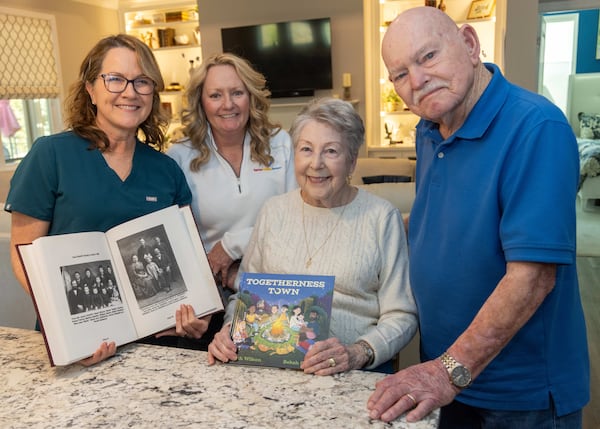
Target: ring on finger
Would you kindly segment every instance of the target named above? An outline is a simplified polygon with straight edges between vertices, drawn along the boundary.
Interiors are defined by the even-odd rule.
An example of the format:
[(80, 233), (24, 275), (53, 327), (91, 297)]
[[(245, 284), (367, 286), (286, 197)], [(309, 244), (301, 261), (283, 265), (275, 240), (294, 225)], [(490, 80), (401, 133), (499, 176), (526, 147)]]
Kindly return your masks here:
[(329, 357), (328, 363), (329, 361), (329, 365), (330, 367), (334, 367), (336, 366), (336, 362), (334, 358), (332, 356), (330, 359)]
[(417, 406), (417, 401), (413, 395), (409, 393), (405, 394), (405, 396), (407, 396), (413, 403), (413, 408)]

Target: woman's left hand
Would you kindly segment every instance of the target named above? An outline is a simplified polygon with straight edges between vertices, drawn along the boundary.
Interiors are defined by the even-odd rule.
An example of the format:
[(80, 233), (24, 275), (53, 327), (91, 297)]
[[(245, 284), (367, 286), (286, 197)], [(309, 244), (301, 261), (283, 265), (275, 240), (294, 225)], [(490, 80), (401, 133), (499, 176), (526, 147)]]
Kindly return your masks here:
[(225, 287), (229, 278), (228, 273), (230, 267), (234, 261), (225, 251), (222, 245), (221, 241), (218, 241), (208, 253), (207, 255), (209, 263), (215, 277), (216, 278), (220, 278), (222, 283)]
[(362, 359), (362, 350), (360, 346), (355, 345), (347, 346), (343, 344), (336, 338), (329, 338), (327, 340), (316, 342), (309, 350), (306, 354), (301, 366), (305, 373), (320, 375), (332, 375), (337, 373), (355, 369), (360, 369), (364, 363), (364, 359)]
[(164, 336), (178, 336), (199, 339), (207, 331), (211, 318), (211, 314), (202, 318), (197, 318), (192, 306), (188, 304), (182, 304), (179, 310), (176, 310), (176, 327), (156, 334), (157, 338)]

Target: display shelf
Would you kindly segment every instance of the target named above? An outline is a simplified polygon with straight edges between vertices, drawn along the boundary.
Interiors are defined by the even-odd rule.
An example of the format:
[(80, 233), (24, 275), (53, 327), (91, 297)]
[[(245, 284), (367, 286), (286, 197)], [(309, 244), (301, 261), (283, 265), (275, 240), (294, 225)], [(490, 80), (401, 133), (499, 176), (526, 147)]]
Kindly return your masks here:
[(180, 49), (197, 48), (201, 48), (201, 45), (195, 44), (178, 44), (176, 45), (163, 47), (153, 48), (153, 51), (162, 51)]
[[(371, 156), (370, 152), (392, 154), (399, 153), (403, 156), (409, 151), (404, 149), (398, 151), (395, 145), (390, 148), (386, 139), (386, 125), (394, 136), (393, 140), (413, 141), (414, 127), (420, 118), (404, 108), (402, 101), (394, 98), (393, 85), (389, 81), (386, 68), (381, 58), (381, 43), (388, 26), (397, 15), (408, 9), (425, 5), (423, 0), (363, 0), (363, 9), (365, 33), (366, 121), (367, 145), (367, 155)], [(495, 14), (488, 18), (466, 19), (472, 0), (445, 0), (446, 12), (458, 25), (468, 24), (474, 27), (479, 37), (481, 46), (481, 59), (485, 62), (494, 62), (502, 68), (501, 38), (503, 29)], [(501, 9), (505, 11), (505, 0), (496, 0), (496, 10)]]
[[(139, 24), (135, 23), (135, 18), (132, 19), (132, 13), (126, 15), (126, 25), (127, 31), (154, 29), (158, 27), (177, 27), (175, 28), (190, 26), (198, 26), (198, 19), (193, 20), (171, 21), (164, 21), (154, 22), (146, 24)], [(137, 15), (133, 15), (134, 17)]]
[(152, 49), (161, 69), (165, 87), (176, 87), (181, 89), (176, 91), (163, 91), (160, 95), (162, 104), (171, 111), (173, 123), (180, 120), (183, 103), (183, 92), (187, 85), (191, 69), (199, 65), (202, 60), (201, 39), (197, 4), (181, 2), (151, 2), (141, 3), (130, 1), (123, 1), (120, 11), (122, 31), (138, 38), (143, 41)]

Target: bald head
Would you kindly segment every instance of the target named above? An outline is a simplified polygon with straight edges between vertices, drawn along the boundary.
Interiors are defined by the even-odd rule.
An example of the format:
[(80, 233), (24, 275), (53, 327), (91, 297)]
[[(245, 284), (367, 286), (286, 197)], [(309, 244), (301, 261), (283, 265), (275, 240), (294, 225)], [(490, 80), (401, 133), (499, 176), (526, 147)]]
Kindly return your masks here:
[(446, 38), (458, 36), (458, 28), (454, 21), (445, 13), (436, 8), (423, 6), (409, 9), (397, 16), (389, 26), (384, 36), (382, 43), (382, 53), (385, 62), (386, 52), (398, 46), (398, 42), (403, 40), (405, 41), (422, 39), (425, 35)]
[(409, 9), (398, 16), (390, 25), (382, 41), (382, 56), (395, 90), (412, 112), (421, 117), (440, 124), (440, 130), (451, 130), (460, 125), (481, 93), (482, 85), (477, 84), (486, 72), (479, 58), (480, 44), (476, 33), (472, 26), (464, 25), (459, 29), (448, 15), (434, 7), (419, 7)]
[(408, 9), (397, 16), (393, 23), (389, 26), (392, 27), (396, 23), (402, 24), (402, 22), (407, 23), (426, 23), (433, 26), (436, 28), (443, 26), (450, 27), (455, 27), (456, 25), (452, 19), (444, 12), (436, 8), (425, 6), (421, 7), (416, 7)]

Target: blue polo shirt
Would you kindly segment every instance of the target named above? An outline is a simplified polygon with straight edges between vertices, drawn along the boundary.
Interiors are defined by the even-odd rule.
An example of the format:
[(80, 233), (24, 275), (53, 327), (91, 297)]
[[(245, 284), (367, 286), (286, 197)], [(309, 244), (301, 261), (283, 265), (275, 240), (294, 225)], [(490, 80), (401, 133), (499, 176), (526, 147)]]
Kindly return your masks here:
[(510, 261), (526, 261), (558, 264), (556, 286), (534, 315), (468, 389), (464, 390), (456, 399), (470, 405), (490, 409), (515, 410), (548, 409), (551, 395), (560, 416), (581, 409), (589, 400), (589, 364), (584, 317), (580, 300), (576, 268), (576, 228), (575, 205), (579, 168), (579, 160), (576, 139), (562, 112), (548, 100), (509, 83), (495, 65), (485, 64), (494, 77), (461, 128), (444, 141), (436, 124), (423, 120), (417, 125), (417, 195), (411, 211), (409, 233), (411, 283), (419, 310), (422, 360), (434, 359), (446, 350), (468, 326), (505, 273), (506, 263)]
[(22, 213), (38, 219), (51, 222), (49, 235), (90, 231), (105, 231), (123, 222), (175, 204), (182, 205), (191, 204), (191, 193), (182, 170), (171, 158), (138, 141), (135, 150), (130, 175), (123, 182), (107, 164), (99, 150), (90, 150), (88, 141), (69, 131), (37, 139), (27, 156), (23, 159), (13, 175), (5, 209)]

